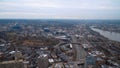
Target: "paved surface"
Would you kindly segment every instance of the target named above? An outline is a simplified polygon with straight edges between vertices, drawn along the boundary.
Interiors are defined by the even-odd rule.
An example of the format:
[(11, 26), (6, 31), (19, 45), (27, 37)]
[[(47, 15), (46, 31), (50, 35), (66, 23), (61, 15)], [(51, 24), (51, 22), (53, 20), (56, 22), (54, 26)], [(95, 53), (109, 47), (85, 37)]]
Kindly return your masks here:
[[(83, 47), (77, 44), (73, 44), (73, 46), (74, 46), (77, 53), (76, 54), (76, 61), (80, 61), (81, 59), (85, 59), (86, 55), (86, 53), (84, 49), (82, 48)], [(72, 42), (76, 43), (77, 41), (76, 37), (75, 36), (71, 36), (72, 38)]]
[(79, 61), (82, 59), (85, 59), (86, 55), (86, 53), (84, 49), (79, 45), (75, 44), (77, 45), (74, 45), (77, 53), (76, 60)]
[[(77, 64), (79, 64), (77, 68), (84, 68), (84, 65), (80, 65), (80, 63), (85, 63), (85, 58), (87, 54), (83, 48), (81, 48), (83, 47), (77, 44), (73, 44), (74, 49), (76, 52), (76, 57), (75, 55), (76, 59), (75, 57), (76, 61), (81, 62)], [(75, 36), (71, 36), (72, 40), (73, 43), (77, 43), (78, 42)]]

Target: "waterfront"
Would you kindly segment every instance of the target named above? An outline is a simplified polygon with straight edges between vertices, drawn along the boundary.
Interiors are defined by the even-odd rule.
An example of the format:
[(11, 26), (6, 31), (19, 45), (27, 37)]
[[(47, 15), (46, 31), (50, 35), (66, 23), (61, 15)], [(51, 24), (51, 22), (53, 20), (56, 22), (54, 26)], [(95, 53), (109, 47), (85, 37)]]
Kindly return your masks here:
[(120, 33), (112, 32), (106, 31), (92, 27), (89, 27), (94, 31), (100, 33), (100, 35), (101, 35), (111, 40), (117, 41), (120, 42)]

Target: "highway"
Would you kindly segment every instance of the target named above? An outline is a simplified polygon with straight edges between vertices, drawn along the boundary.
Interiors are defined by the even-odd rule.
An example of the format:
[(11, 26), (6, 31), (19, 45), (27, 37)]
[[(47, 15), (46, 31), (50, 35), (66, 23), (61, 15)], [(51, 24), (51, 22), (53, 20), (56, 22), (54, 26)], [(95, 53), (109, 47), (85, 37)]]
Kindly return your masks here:
[[(78, 44), (73, 44), (74, 47), (77, 53), (76, 56), (76, 61), (78, 61), (82, 59), (86, 59), (85, 58), (87, 54), (83, 48), (81, 48), (83, 47)], [(72, 35), (71, 38), (72, 38), (72, 42), (76, 43), (77, 41), (76, 37)]]
[(85, 59), (86, 55), (86, 53), (84, 49), (79, 45), (75, 44), (77, 45), (74, 45), (77, 53), (76, 60), (79, 61), (82, 59)]
[[(87, 54), (83, 48), (81, 48), (83, 47), (78, 44), (73, 44), (74, 49), (76, 53), (75, 56), (75, 61), (76, 61), (80, 62), (78, 66), (78, 68), (84, 68), (84, 65), (83, 65), (79, 65), (83, 63), (84, 64), (85, 62), (85, 58)], [(72, 42), (76, 43), (77, 42), (77, 38), (73, 35), (70, 37), (72, 38)]]

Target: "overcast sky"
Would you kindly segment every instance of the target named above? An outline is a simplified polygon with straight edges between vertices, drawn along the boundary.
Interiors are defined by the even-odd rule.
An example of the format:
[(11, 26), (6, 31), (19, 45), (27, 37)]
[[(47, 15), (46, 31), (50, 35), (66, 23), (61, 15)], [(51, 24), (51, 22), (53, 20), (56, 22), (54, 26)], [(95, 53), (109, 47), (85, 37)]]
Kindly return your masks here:
[(53, 18), (62, 19), (120, 19), (120, 0), (0, 0), (0, 18), (20, 18), (25, 19), (23, 18), (32, 19), (41, 19), (39, 18), (45, 19), (49, 18), (50, 19), (55, 19)]

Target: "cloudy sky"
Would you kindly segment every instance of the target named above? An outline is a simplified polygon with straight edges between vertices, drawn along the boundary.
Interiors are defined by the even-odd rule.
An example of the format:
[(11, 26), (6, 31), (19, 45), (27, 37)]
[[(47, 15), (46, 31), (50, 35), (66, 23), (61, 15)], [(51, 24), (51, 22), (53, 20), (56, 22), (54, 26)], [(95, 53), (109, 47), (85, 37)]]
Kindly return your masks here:
[(48, 19), (46, 18), (53, 19), (55, 18), (60, 19), (120, 19), (120, 0), (0, 0), (0, 18), (20, 18), (25, 19), (23, 18), (32, 19)]

